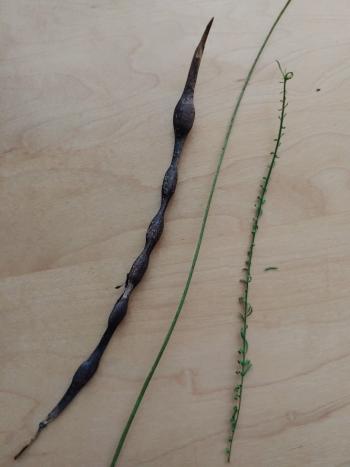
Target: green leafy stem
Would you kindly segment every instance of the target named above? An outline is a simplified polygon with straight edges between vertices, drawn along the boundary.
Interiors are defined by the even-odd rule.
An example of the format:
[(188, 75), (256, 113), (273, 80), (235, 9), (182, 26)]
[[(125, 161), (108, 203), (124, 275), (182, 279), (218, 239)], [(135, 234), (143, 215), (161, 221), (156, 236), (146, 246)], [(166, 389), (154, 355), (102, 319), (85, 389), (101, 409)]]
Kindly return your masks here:
[(239, 382), (234, 388), (233, 394), (234, 402), (230, 422), (231, 430), (226, 451), (227, 457), (227, 461), (230, 462), (234, 435), (236, 430), (241, 409), (242, 400), (244, 385), (244, 380), (246, 375), (252, 367), (251, 361), (247, 358), (248, 350), (248, 342), (247, 338), (248, 320), (253, 311), (252, 306), (249, 301), (249, 291), (252, 278), (251, 270), (256, 237), (259, 226), (259, 220), (263, 212), (263, 207), (267, 190), (276, 161), (278, 157), (278, 152), (284, 132), (285, 128), (284, 124), (286, 115), (286, 108), (288, 104), (286, 100), (287, 96), (287, 83), (293, 76), (292, 72), (283, 71), (279, 62), (277, 63), (283, 78), (282, 85), (282, 92), (281, 106), (279, 118), (280, 122), (277, 137), (274, 139), (275, 143), (274, 150), (270, 153), (271, 157), (266, 176), (263, 177), (258, 196), (255, 205), (255, 213), (253, 219), (250, 237), (250, 243), (247, 254), (244, 270), (244, 278), (240, 280), (243, 285), (243, 295), (238, 299), (241, 306), (240, 316), (242, 323), (240, 331), (241, 345), (238, 351), (239, 357), (237, 361), (238, 366), (236, 373), (239, 377)]

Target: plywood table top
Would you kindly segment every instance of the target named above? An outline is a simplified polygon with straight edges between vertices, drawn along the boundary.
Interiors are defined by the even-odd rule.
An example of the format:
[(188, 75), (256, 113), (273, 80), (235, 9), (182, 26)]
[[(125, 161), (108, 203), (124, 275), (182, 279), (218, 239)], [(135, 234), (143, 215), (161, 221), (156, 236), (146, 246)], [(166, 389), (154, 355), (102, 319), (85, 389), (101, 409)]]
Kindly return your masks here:
[[(1, 244), (0, 279), (1, 296), (0, 365), (0, 465), (4, 467), (108, 467), (119, 435), (175, 311), (186, 279), (212, 178), (231, 112), (247, 72), (265, 35), (283, 4), (283, 0), (219, 1), (120, 0), (1, 0), (0, 56), (1, 108), (0, 142)], [(232, 457), (233, 467), (350, 467), (350, 372), (350, 5), (348, 1), (293, 0), (263, 55), (244, 98), (225, 157), (196, 270), (182, 316), (134, 422), (118, 465), (125, 467), (224, 467), (239, 337), (238, 299), (258, 185), (264, 173), (278, 126), (280, 79), (276, 58), (296, 76), (289, 83), (287, 129), (269, 191), (257, 239), (251, 292), (254, 311), (249, 324), (250, 357), (254, 365), (246, 380), (246, 390)], [(149, 270), (130, 300), (128, 315), (113, 338), (96, 375), (70, 407), (46, 431), (26, 455), (15, 464), (12, 457), (61, 396), (78, 364), (93, 350), (119, 292), (113, 288), (121, 283), (143, 245), (145, 230), (159, 204), (161, 182), (170, 159), (173, 141), (172, 112), (183, 86), (192, 54), (208, 19), (216, 16), (206, 47), (196, 89), (196, 121), (182, 154), (177, 191), (167, 211), (165, 231), (151, 258)], [(270, 265), (279, 270), (264, 271)]]

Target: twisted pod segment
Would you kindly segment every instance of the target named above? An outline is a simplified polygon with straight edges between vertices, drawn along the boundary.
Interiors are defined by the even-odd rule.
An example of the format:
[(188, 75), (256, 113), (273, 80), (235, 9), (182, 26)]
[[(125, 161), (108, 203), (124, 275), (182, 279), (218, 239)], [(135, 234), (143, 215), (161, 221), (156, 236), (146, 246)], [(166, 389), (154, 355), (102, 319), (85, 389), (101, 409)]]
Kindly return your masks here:
[(134, 262), (126, 278), (123, 292), (115, 304), (109, 316), (107, 327), (94, 351), (77, 369), (68, 388), (58, 403), (51, 411), (44, 420), (40, 422), (35, 436), (16, 454), (15, 459), (21, 456), (24, 451), (32, 444), (47, 425), (57, 418), (72, 401), (93, 376), (97, 369), (102, 356), (108, 344), (116, 329), (127, 313), (129, 297), (133, 291), (142, 279), (148, 267), (150, 254), (163, 233), (165, 212), (169, 202), (175, 191), (177, 182), (178, 164), (185, 140), (193, 125), (195, 114), (193, 99), (198, 72), (207, 38), (213, 21), (213, 17), (208, 24), (195, 51), (183, 92), (175, 108), (173, 116), (173, 123), (175, 138), (172, 160), (165, 174), (162, 186), (160, 207), (157, 213), (153, 218), (147, 230), (144, 248)]

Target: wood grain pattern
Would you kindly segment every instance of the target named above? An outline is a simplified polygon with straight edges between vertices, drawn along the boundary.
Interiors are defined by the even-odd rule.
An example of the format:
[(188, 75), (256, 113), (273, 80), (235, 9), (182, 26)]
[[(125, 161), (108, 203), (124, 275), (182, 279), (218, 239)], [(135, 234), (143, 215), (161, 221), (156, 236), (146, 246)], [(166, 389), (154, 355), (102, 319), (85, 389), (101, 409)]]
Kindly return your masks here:
[[(0, 56), (1, 102), (0, 133), (1, 248), (0, 465), (13, 466), (12, 456), (65, 389), (73, 370), (94, 346), (117, 294), (113, 287), (121, 281), (144, 240), (145, 227), (159, 202), (159, 187), (173, 147), (171, 113), (181, 91), (195, 44), (210, 16), (216, 17), (196, 89), (196, 120), (180, 164), (178, 188), (167, 215), (167, 227), (153, 255), (150, 268), (130, 304), (130, 313), (111, 343), (96, 376), (67, 412), (43, 434), (35, 447), (17, 464), (27, 467), (108, 466), (118, 436), (175, 309), (189, 265), (207, 193), (228, 118), (243, 79), (263, 37), (281, 7), (281, 0), (227, 1), (154, 1), (92, 0), (1, 0)], [(240, 271), (244, 261), (257, 184), (263, 173), (278, 123), (279, 73), (273, 60), (278, 59), (296, 74), (290, 86), (286, 137), (271, 185), (257, 244), (252, 299), (255, 311), (249, 327), (250, 354), (254, 367), (249, 376), (233, 456), (234, 467), (350, 467), (348, 432), (350, 412), (350, 241), (350, 192), (349, 131), (350, 91), (349, 31), (350, 5), (346, 0), (294, 1), (274, 34), (245, 97), (220, 178), (199, 263), (183, 315), (131, 431), (119, 466), (124, 467), (218, 467), (226, 465), (224, 455), (234, 380), (233, 365), (239, 340), (238, 305)], [(265, 266), (277, 266), (280, 270), (264, 272)]]

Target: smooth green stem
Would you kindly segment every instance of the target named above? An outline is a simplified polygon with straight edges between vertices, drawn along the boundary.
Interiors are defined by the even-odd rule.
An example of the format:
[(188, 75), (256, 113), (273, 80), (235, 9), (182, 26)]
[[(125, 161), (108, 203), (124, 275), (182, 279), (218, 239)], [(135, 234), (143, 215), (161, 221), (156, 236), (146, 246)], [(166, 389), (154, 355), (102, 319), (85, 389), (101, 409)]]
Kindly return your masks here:
[[(259, 220), (262, 214), (263, 205), (265, 201), (265, 197), (275, 163), (278, 156), (278, 150), (280, 146), (284, 127), (285, 112), (287, 104), (286, 100), (287, 92), (287, 81), (293, 77), (293, 73), (283, 71), (278, 61), (277, 63), (283, 78), (283, 82), (281, 106), (279, 118), (280, 122), (273, 152), (271, 152), (271, 159), (266, 176), (264, 176), (263, 181), (260, 187), (259, 193), (256, 204), (256, 208), (252, 226), (250, 244), (248, 251), (245, 270), (244, 289), (242, 300), (243, 311), (241, 315), (243, 323), (241, 330), (242, 347), (239, 353), (241, 362), (247, 362), (246, 358), (247, 354), (247, 330), (248, 326), (247, 321), (252, 310), (249, 301), (249, 288), (252, 277), (251, 274), (253, 255), (256, 237), (259, 225)], [(234, 405), (231, 422), (231, 432), (227, 452), (227, 461), (230, 462), (231, 458), (233, 439), (238, 423), (242, 402), (244, 386), (244, 379), (247, 372), (245, 369), (250, 367), (250, 361), (248, 367), (243, 363), (239, 363), (239, 369), (237, 372), (240, 376), (238, 397), (236, 393), (234, 398), (238, 401)]]
[(288, 0), (274, 22), (263, 42), (253, 63), (246, 77), (242, 88), (238, 97), (224, 138), (224, 142), (220, 152), (215, 172), (213, 176), (212, 182), (199, 233), (192, 261), (184, 289), (175, 314), (163, 342), (159, 351), (145, 380), (121, 435), (111, 463), (109, 467), (115, 467), (117, 463), (128, 433), (145, 393), (166, 348), (182, 310), (189, 289), (201, 246), (212, 201), (218, 178), (226, 151), (228, 143), (232, 130), (243, 96), (260, 57), (272, 33), (288, 6), (292, 0)]

